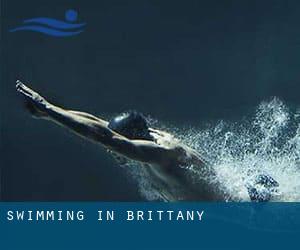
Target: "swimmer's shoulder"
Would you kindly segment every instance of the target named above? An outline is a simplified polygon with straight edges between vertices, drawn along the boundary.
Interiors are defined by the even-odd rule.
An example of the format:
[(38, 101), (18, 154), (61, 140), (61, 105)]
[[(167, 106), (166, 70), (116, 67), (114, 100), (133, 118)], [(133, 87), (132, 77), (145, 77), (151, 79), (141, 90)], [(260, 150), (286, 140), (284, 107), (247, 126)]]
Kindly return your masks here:
[(203, 158), (197, 151), (183, 144), (179, 143), (178, 144), (174, 144), (170, 149), (171, 158), (177, 162), (178, 162), (178, 165), (184, 166), (193, 165), (197, 165), (202, 166), (206, 164)]

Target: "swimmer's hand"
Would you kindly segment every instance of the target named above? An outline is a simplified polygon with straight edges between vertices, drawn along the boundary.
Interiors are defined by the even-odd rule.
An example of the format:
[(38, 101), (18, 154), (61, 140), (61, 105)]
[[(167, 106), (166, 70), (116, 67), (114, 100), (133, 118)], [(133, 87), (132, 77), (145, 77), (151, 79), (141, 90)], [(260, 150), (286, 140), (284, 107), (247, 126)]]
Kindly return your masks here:
[(25, 103), (26, 107), (31, 114), (36, 118), (46, 117), (47, 115), (45, 111), (47, 107), (49, 104), (44, 98), (34, 91), (28, 87), (19, 80), (17, 80), (16, 83), (16, 89), (25, 99)]

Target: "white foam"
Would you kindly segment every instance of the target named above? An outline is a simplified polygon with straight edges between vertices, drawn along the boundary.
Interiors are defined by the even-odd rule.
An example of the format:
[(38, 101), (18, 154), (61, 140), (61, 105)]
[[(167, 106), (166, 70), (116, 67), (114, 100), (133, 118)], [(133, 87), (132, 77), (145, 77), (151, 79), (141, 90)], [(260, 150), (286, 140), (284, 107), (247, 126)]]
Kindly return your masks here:
[[(282, 101), (277, 98), (273, 98), (272, 100), (263, 102), (259, 105), (255, 113), (252, 117), (236, 122), (231, 123), (226, 121), (220, 121), (204, 130), (190, 129), (188, 131), (184, 130), (176, 129), (176, 136), (189, 146), (200, 152), (203, 156), (216, 170), (220, 191), (226, 193), (229, 199), (233, 199), (238, 201), (249, 200), (249, 198), (245, 184), (253, 179), (259, 173), (266, 173), (273, 177), (279, 184), (279, 195), (273, 200), (284, 201), (300, 201), (300, 128), (299, 124), (300, 118), (299, 111), (292, 113)], [(151, 179), (148, 174), (140, 167), (131, 166), (131, 173), (138, 182), (141, 193), (148, 199), (157, 199), (159, 192), (151, 184)], [(202, 178), (201, 173), (191, 167), (193, 179)], [(210, 177), (206, 177), (208, 181), (217, 181)]]

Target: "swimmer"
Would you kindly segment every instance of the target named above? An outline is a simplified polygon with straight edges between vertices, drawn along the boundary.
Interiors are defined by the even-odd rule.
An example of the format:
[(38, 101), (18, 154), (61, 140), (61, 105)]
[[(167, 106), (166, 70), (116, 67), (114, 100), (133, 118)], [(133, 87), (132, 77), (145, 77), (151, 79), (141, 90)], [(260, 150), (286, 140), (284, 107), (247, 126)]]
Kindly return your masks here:
[[(51, 104), (47, 100), (18, 80), (16, 86), (17, 91), (25, 98), (28, 109), (34, 117), (55, 122), (69, 129), (79, 135), (94, 142), (101, 144), (111, 152), (129, 160), (133, 160), (142, 163), (140, 166), (145, 168), (151, 174), (154, 186), (160, 190), (162, 199), (167, 201), (188, 200), (223, 201), (231, 199), (224, 192), (219, 189), (215, 171), (201, 156), (198, 152), (184, 144), (167, 132), (149, 127), (147, 119), (141, 114), (137, 112), (127, 112), (123, 113), (109, 121), (107, 121), (93, 115), (83, 112), (65, 109)], [(202, 174), (209, 177), (197, 181), (191, 180), (190, 171), (188, 170), (190, 166), (196, 167)]]
[(276, 180), (273, 179), (270, 175), (266, 174), (260, 174), (256, 176), (255, 177), (253, 181), (246, 184), (246, 187), (251, 201), (263, 202), (272, 200), (273, 197), (278, 196), (280, 195), (278, 190), (279, 184)]

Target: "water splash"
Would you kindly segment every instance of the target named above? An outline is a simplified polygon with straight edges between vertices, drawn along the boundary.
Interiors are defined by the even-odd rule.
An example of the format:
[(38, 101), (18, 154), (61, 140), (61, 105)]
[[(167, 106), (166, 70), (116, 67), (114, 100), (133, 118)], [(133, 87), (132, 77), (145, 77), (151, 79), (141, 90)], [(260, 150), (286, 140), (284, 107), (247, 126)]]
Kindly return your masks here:
[[(250, 118), (245, 118), (238, 122), (231, 122), (221, 121), (215, 124), (208, 125), (206, 129), (199, 130), (195, 129), (183, 130), (177, 129), (172, 132), (186, 144), (195, 149), (202, 154), (206, 161), (213, 166), (217, 174), (217, 180), (210, 177), (204, 177), (210, 182), (214, 181), (219, 183), (219, 190), (225, 194), (230, 200), (243, 201), (249, 201), (249, 196), (246, 187), (246, 183), (251, 183), (258, 174), (263, 173), (268, 174), (278, 181), (280, 186), (278, 194), (274, 198), (275, 201), (300, 201), (300, 114), (299, 110), (293, 113), (289, 109), (279, 98), (274, 98), (269, 101), (262, 102)], [(151, 200), (161, 198), (161, 191), (151, 185), (151, 178), (144, 168), (134, 166), (134, 164), (129, 164), (131, 173), (137, 181), (141, 192), (146, 198)], [(193, 181), (204, 178), (201, 173), (191, 167), (190, 170)]]

